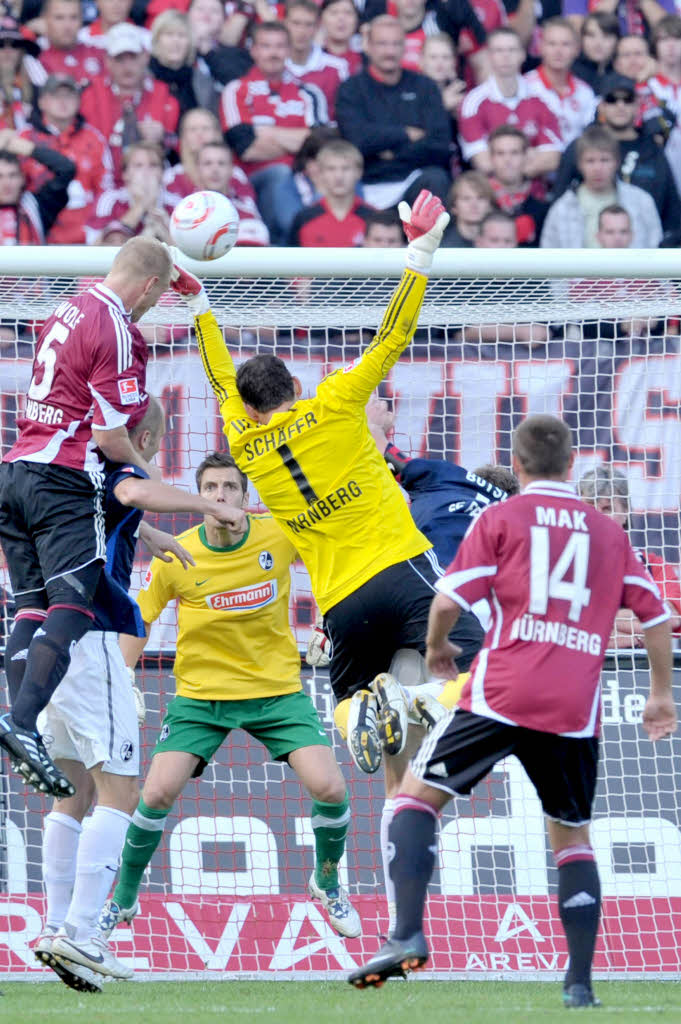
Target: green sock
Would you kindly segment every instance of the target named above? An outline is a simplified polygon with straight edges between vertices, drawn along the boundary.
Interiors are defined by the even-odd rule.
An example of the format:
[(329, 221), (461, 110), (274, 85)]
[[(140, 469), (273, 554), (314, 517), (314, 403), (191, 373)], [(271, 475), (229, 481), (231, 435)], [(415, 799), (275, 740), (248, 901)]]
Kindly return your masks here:
[(311, 822), (315, 838), (315, 880), (320, 889), (327, 890), (338, 887), (338, 864), (345, 850), (345, 843), (350, 819), (351, 818), (347, 793), (341, 803), (327, 803), (315, 800), (312, 807)]
[(114, 891), (113, 898), (120, 906), (127, 909), (133, 907), (136, 902), (142, 877), (162, 837), (165, 821), (169, 810), (148, 808), (141, 798), (127, 831), (123, 849), (119, 880)]

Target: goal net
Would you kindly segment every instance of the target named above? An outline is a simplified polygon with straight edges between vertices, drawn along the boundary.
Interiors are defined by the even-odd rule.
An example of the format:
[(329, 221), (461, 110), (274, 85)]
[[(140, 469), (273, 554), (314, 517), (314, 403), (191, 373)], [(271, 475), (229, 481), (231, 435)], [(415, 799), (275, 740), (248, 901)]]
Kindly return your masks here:
[[(681, 472), (681, 283), (676, 252), (452, 250), (438, 254), (415, 340), (379, 390), (396, 413), (395, 442), (408, 453), (452, 460), (472, 469), (489, 462), (509, 464), (511, 431), (524, 416), (541, 411), (563, 416), (573, 429), (576, 446), (575, 479), (607, 462), (623, 473), (628, 487), (628, 525), (633, 543), (644, 552), (678, 617)], [(233, 734), (200, 779), (189, 784), (167, 821), (165, 837), (144, 880), (141, 912), (132, 929), (121, 928), (112, 936), (118, 957), (152, 976), (339, 977), (376, 950), (387, 925), (379, 846), (382, 780), (356, 773), (332, 726), (333, 703), (326, 672), (304, 670), (304, 681), (332, 737), (350, 790), (353, 817), (342, 878), (363, 918), (363, 937), (345, 942), (331, 930), (321, 910), (305, 894), (314, 859), (308, 800), (288, 768), (264, 761), (264, 749), (240, 732)], [(602, 764), (592, 833), (603, 885), (603, 921), (596, 955), (595, 972), (610, 976), (678, 977), (681, 924), (681, 813), (678, 738), (651, 746), (640, 726), (648, 675), (635, 630), (619, 634), (604, 671)], [(516, 760), (510, 757), (469, 798), (453, 801), (442, 818), (439, 859), (426, 911), (433, 977), (559, 976), (567, 955), (555, 907), (556, 876), (537, 797)], [(285, 359), (309, 395), (327, 372), (354, 359), (372, 335), (403, 266), (403, 252), (366, 250), (235, 251), (214, 265), (200, 264), (215, 312), (237, 362), (259, 351), (273, 351)], [(28, 383), (34, 344), (42, 323), (62, 295), (75, 294), (106, 272), (114, 250), (20, 249), (0, 250), (0, 416), (3, 452), (12, 444)], [(206, 453), (225, 445), (218, 409), (204, 375), (185, 307), (166, 297), (142, 322), (151, 350), (147, 388), (164, 402), (168, 428), (158, 460), (165, 481), (191, 489), (195, 468)], [(0, 975), (33, 979), (46, 976), (29, 949), (42, 927), (41, 830), (46, 803), (6, 772), (0, 776)], [(174, 611), (171, 607), (154, 628), (141, 675), (150, 711), (143, 732), (144, 770), (173, 691)], [(315, 612), (306, 572), (295, 566), (290, 619), (303, 652)], [(6, 572), (0, 563), (0, 588), (6, 631), (13, 611)], [(178, 516), (159, 525), (178, 532), (190, 523)], [(149, 557), (139, 546), (135, 590)]]

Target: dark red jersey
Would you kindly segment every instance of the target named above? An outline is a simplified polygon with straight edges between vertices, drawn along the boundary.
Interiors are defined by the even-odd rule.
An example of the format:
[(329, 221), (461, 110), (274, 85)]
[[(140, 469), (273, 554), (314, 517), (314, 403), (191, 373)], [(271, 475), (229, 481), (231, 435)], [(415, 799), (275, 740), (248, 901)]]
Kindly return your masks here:
[(329, 208), (325, 198), (318, 202), (301, 210), (294, 220), (291, 230), (290, 244), (294, 246), (307, 247), (356, 247), (362, 244), (366, 231), (366, 218), (373, 210), (356, 197), (349, 213), (340, 221)]
[(98, 77), (105, 74), (106, 69), (105, 60), (105, 51), (99, 48), (79, 42), (74, 47), (67, 49), (60, 49), (48, 46), (42, 50), (39, 59), (40, 63), (45, 69), (48, 74), (68, 75), (74, 78), (78, 85), (84, 88), (92, 81)]
[(22, 417), (18, 418), (19, 437), (4, 461), (22, 460), (63, 466), (81, 470), (98, 470), (103, 465), (92, 438), (92, 427), (107, 429), (134, 425), (143, 415), (148, 402), (145, 386), (148, 349), (140, 330), (134, 325), (117, 295), (99, 283), (78, 297), (64, 299), (45, 323), (38, 339), (31, 380)]
[(165, 130), (164, 145), (168, 148), (174, 146), (179, 114), (179, 103), (171, 94), (166, 84), (147, 76), (138, 94), (132, 97), (122, 97), (117, 89), (105, 75), (94, 80), (82, 94), (81, 112), (86, 121), (95, 126), (102, 132), (110, 147), (114, 164), (114, 183), (119, 186), (122, 182), (122, 151), (124, 139), (124, 110), (127, 106), (133, 113), (137, 123), (152, 120), (161, 123)]
[(487, 138), (492, 130), (501, 125), (508, 124), (520, 129), (525, 135), (530, 146), (542, 150), (560, 150), (562, 146), (559, 124), (555, 115), (540, 98), (531, 94), (527, 82), (521, 76), (517, 78), (518, 89), (515, 97), (506, 97), (501, 94), (495, 78), (492, 76), (465, 96), (459, 115), (460, 143), (464, 159), (470, 161), (474, 155), (487, 149)]
[(454, 560), (436, 587), (467, 610), (484, 597), (490, 604), (492, 619), (482, 650), (474, 662), (460, 701), (460, 707), (482, 716), (536, 730), (574, 737), (596, 736), (600, 723), (600, 672), (618, 608), (630, 608), (646, 629), (669, 618), (656, 584), (632, 548), (623, 529), (605, 515), (581, 501), (570, 484), (540, 480), (527, 487), (522, 494), (487, 508), (468, 531)]

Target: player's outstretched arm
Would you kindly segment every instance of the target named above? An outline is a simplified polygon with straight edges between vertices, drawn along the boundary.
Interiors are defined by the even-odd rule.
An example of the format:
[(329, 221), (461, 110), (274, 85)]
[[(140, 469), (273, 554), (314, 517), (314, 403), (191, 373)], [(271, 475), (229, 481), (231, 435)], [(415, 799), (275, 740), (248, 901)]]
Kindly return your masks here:
[(331, 374), (321, 386), (328, 386), (341, 401), (366, 404), (371, 394), (388, 373), (412, 339), (416, 330), (433, 256), (440, 243), (444, 230), (449, 221), (449, 216), (439, 198), (424, 190), (419, 195), (411, 208), (405, 203), (400, 204), (400, 213), (409, 242), (406, 251), (407, 267), (387, 308), (376, 336), (353, 367)]
[(653, 741), (675, 732), (677, 727), (677, 718), (672, 689), (672, 669), (673, 663), (671, 633), (667, 620), (644, 630), (643, 636), (650, 663), (650, 676), (651, 690), (643, 712), (642, 718), (644, 727), (649, 737)]
[(235, 532), (245, 531), (246, 525), (245, 512), (241, 509), (233, 508), (222, 502), (213, 501), (162, 483), (137, 477), (130, 477), (119, 482), (114, 488), (114, 495), (122, 505), (134, 507), (146, 511), (160, 513), (184, 512), (212, 516)]
[(174, 556), (180, 563), (185, 570), (190, 566), (195, 566), (195, 560), (189, 551), (181, 545), (177, 539), (167, 532), (158, 529), (143, 520), (140, 525), (139, 536), (151, 555), (165, 562), (171, 563)]
[(205, 373), (219, 404), (224, 423), (228, 424), (234, 419), (243, 419), (246, 414), (236, 386), (236, 371), (230, 354), (219, 326), (210, 308), (208, 296), (200, 281), (181, 266), (177, 259), (177, 251), (169, 246), (174, 265), (171, 289), (183, 298), (194, 318), (197, 341)]

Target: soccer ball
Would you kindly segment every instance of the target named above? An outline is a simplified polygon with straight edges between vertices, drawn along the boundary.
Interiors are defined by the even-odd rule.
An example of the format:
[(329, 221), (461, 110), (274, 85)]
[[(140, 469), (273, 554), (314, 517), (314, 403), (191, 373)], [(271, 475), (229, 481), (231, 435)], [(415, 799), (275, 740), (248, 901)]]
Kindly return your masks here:
[(239, 216), (232, 202), (223, 194), (212, 191), (199, 191), (186, 197), (175, 207), (170, 220), (170, 234), (173, 241), (184, 254), (191, 258), (201, 261), (209, 261), (221, 257), (233, 247), (237, 237)]

